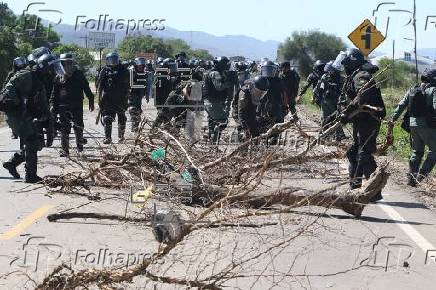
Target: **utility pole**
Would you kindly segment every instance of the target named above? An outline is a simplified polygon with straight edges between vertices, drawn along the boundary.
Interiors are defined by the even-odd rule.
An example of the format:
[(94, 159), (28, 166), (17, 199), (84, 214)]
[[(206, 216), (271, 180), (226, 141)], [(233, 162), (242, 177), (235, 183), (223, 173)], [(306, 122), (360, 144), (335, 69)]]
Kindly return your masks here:
[(416, 16), (416, 0), (414, 0), (413, 19), (414, 37), (414, 43), (415, 61), (416, 77), (416, 81), (418, 84), (419, 80), (418, 63), (417, 44), (417, 35)]
[(392, 57), (392, 89), (394, 89), (395, 83), (395, 40), (393, 40)]

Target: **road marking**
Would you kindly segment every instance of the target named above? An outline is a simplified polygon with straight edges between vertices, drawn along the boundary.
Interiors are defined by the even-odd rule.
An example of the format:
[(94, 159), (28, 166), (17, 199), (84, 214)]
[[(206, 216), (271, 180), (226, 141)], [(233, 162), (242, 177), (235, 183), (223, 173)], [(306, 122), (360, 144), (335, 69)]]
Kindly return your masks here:
[[(388, 205), (378, 203), (377, 205), (389, 216), (396, 221), (396, 223), (400, 229), (404, 231), (421, 249), (426, 254), (428, 250), (432, 250), (436, 249), (433, 245), (429, 242), (414, 228), (409, 224), (407, 224), (407, 221), (392, 207)], [(401, 222), (405, 222), (403, 223), (398, 223), (398, 221)]]
[(0, 134), (1, 134), (5, 133), (9, 131), (9, 128), (7, 127), (5, 128), (4, 128), (0, 130)]
[(44, 215), (51, 209), (55, 206), (53, 205), (44, 205), (33, 212), (27, 216), (21, 221), (11, 229), (7, 231), (0, 236), (0, 240), (7, 240), (12, 238), (16, 236), (23, 231), (28, 227), (33, 224), (36, 220), (40, 218)]

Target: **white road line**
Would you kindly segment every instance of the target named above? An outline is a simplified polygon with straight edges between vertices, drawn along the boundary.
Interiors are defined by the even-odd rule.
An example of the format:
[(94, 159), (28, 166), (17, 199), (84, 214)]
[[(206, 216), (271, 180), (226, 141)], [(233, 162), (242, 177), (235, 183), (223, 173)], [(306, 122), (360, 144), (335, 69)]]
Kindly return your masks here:
[(6, 132), (10, 131), (9, 127), (4, 127), (6, 128), (0, 129), (0, 134), (6, 133)]
[[(393, 219), (397, 221), (397, 223), (396, 223), (400, 229), (404, 232), (419, 246), (424, 253), (427, 253), (428, 250), (435, 250), (436, 248), (429, 242), (414, 228), (409, 224), (407, 224), (407, 221), (392, 207), (388, 205), (378, 203), (377, 205), (389, 216)], [(403, 223), (398, 223), (400, 222), (405, 222)]]

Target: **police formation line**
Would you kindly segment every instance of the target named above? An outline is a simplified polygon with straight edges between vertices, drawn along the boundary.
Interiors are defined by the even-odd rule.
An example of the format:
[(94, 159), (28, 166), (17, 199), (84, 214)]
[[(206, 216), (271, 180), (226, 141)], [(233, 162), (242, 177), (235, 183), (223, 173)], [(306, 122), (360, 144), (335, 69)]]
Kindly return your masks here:
[[(284, 122), (286, 116), (298, 123), (296, 104), (310, 87), (313, 91), (313, 100), (322, 110), (322, 131), (326, 130), (336, 121), (353, 126), (352, 144), (348, 151), (350, 183), (352, 188), (360, 188), (363, 178), (369, 178), (377, 166), (373, 156), (382, 121), (386, 118), (386, 110), (380, 89), (374, 78), (379, 68), (367, 61), (358, 49), (349, 49), (330, 62), (316, 61), (313, 70), (299, 92), (300, 77), (289, 61), (278, 63), (265, 59), (258, 62), (232, 62), (226, 57), (218, 57), (213, 61), (189, 60), (183, 51), (173, 58), (149, 60), (139, 57), (130, 63), (122, 61), (116, 51), (106, 55), (106, 66), (99, 71), (96, 80), (99, 109), (98, 117), (104, 127), (104, 144), (112, 144), (112, 124), (117, 118), (118, 126), (118, 142), (123, 142), (127, 122), (126, 111), (130, 114), (132, 132), (137, 132), (141, 122), (143, 98), (148, 104), (152, 97), (158, 115), (151, 126), (152, 130), (161, 127), (176, 129), (186, 128), (193, 113), (204, 107), (208, 117), (208, 131), (204, 138), (216, 144), (229, 123), (230, 113), (237, 125), (237, 139), (241, 141), (258, 136), (276, 124)], [(14, 178), (21, 178), (16, 168), (25, 161), (26, 174), (25, 181), (31, 183), (42, 181), (37, 174), (37, 152), (45, 146), (50, 147), (59, 131), (61, 142), (61, 156), (69, 156), (69, 135), (72, 127), (75, 133), (77, 150), (81, 152), (87, 141), (84, 137), (83, 106), (84, 94), (88, 98), (89, 110), (94, 111), (94, 95), (84, 74), (76, 65), (72, 54), (66, 53), (57, 58), (46, 48), (39, 48), (26, 58), (19, 57), (14, 60), (14, 69), (7, 77), (0, 96), (0, 110), (6, 113), (8, 123), (13, 132), (20, 140), (20, 152), (13, 155), (11, 159), (2, 164)], [(403, 126), (410, 132), (412, 152), (408, 182), (410, 186), (415, 186), (431, 173), (436, 161), (436, 70), (428, 70), (422, 74), (422, 82), (409, 90), (387, 122), (393, 125), (406, 110)], [(339, 142), (347, 138), (342, 128), (338, 127), (330, 136)], [(270, 145), (278, 144), (279, 134), (267, 140)], [(429, 151), (424, 163), (422, 161), (426, 145)], [(372, 201), (383, 199), (380, 192)]]

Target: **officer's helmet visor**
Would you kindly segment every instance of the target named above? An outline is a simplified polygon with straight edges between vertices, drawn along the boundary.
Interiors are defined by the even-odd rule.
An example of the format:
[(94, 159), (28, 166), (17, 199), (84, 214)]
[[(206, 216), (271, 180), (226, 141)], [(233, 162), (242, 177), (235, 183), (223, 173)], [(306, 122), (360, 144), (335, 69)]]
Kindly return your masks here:
[(119, 65), (119, 57), (117, 56), (110, 56), (106, 58), (106, 64), (109, 66), (115, 66)]
[(347, 57), (347, 53), (343, 51), (341, 51), (336, 58), (332, 65), (334, 68), (340, 71), (343, 71), (344, 68), (343, 63), (346, 57)]
[(266, 65), (261, 67), (261, 76), (266, 77), (274, 77), (276, 72), (276, 67), (272, 65)]
[(65, 70), (60, 60), (56, 59), (58, 60), (54, 60), (48, 64), (50, 65), (50, 66), (56, 74), (56, 75), (63, 76), (65, 75)]
[(15, 59), (13, 63), (16, 68), (24, 68), (26, 64), (26, 62), (24, 58), (19, 58)]
[(65, 73), (71, 73), (73, 69), (73, 66), (74, 64), (72, 59), (62, 59), (61, 62), (62, 66), (63, 66), (65, 71), (67, 72)]
[(146, 64), (146, 63), (145, 59), (141, 58), (137, 59), (136, 58), (134, 62), (136, 66), (142, 66), (140, 65), (145, 66)]

